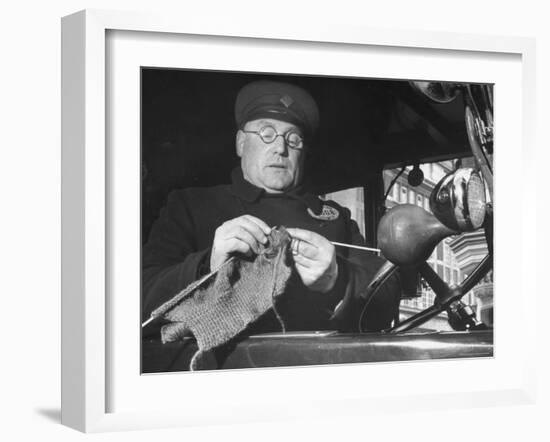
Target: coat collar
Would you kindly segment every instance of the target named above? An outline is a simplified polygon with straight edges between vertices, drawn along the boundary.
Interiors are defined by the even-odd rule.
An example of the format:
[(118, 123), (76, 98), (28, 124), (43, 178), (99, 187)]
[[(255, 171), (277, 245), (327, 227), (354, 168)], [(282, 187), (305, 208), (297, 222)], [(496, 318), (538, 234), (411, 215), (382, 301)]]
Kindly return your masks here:
[(233, 170), (231, 175), (232, 181), (232, 185), (231, 187), (232, 193), (241, 199), (248, 202), (254, 202), (263, 197), (267, 198), (278, 197), (297, 199), (303, 201), (305, 205), (317, 214), (321, 213), (322, 207), (322, 201), (315, 195), (307, 191), (303, 185), (286, 193), (280, 194), (267, 194), (264, 189), (259, 188), (246, 180), (243, 175), (241, 168), (238, 167)]

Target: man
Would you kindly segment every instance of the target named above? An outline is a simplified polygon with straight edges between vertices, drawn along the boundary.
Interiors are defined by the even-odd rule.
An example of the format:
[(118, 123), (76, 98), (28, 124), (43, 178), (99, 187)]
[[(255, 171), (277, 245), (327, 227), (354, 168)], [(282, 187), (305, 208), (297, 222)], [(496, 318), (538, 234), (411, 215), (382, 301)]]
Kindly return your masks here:
[[(154, 225), (143, 253), (143, 290), (145, 298), (143, 313), (145, 319), (157, 307), (203, 275), (217, 268), (234, 255), (254, 256), (265, 242), (272, 227), (284, 225), (292, 237), (293, 266), (299, 281), (290, 287), (283, 311), (286, 330), (321, 330), (328, 329), (355, 330), (361, 307), (357, 295), (368, 283), (382, 262), (379, 258), (363, 251), (350, 255), (347, 249), (337, 251), (331, 241), (360, 243), (362, 240), (356, 224), (351, 220), (349, 211), (330, 201), (323, 201), (307, 191), (303, 183), (304, 162), (314, 134), (319, 125), (319, 112), (315, 102), (308, 92), (294, 85), (268, 81), (257, 81), (247, 85), (239, 92), (235, 106), (235, 116), (238, 129), (236, 135), (236, 150), (241, 166), (232, 172), (232, 185), (179, 190), (170, 194), (167, 205)], [(369, 329), (379, 329), (389, 326), (399, 300), (399, 291), (383, 291), (370, 303)], [(248, 334), (280, 330), (280, 324), (272, 312), (263, 316), (247, 330)]]

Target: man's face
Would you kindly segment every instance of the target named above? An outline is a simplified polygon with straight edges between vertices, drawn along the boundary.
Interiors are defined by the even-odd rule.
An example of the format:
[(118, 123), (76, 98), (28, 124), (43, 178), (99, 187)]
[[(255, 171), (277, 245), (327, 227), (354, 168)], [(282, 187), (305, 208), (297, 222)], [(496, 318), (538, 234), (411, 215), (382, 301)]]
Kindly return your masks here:
[[(237, 153), (241, 160), (241, 165), (245, 179), (256, 186), (264, 189), (269, 193), (284, 193), (294, 188), (300, 183), (301, 179), (304, 151), (290, 148), (287, 144), (283, 135), (292, 130), (303, 136), (302, 131), (294, 124), (272, 119), (261, 119), (247, 122), (243, 130), (238, 130), (236, 143)], [(259, 131), (266, 125), (272, 126), (278, 134), (282, 134), (283, 136), (277, 136), (272, 143), (265, 143), (257, 133), (247, 133), (242, 131)]]

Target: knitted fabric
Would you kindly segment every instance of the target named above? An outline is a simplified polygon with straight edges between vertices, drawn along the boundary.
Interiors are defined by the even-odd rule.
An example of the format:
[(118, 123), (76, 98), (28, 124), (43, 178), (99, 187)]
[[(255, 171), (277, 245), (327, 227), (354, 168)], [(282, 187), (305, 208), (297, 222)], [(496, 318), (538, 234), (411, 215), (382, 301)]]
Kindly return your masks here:
[(196, 289), (192, 295), (187, 297), (165, 314), (164, 318), (172, 322), (161, 329), (162, 343), (176, 341), (191, 333), (195, 336), (199, 349), (191, 361), (191, 369), (196, 369), (199, 365), (201, 356), (206, 352), (227, 342), (241, 332), (250, 324), (257, 320), (271, 308), (273, 307), (284, 331), (284, 325), (276, 310), (275, 303), (285, 290), (288, 281), (291, 275), (290, 237), (284, 227), (272, 229), (267, 246), (261, 248), (260, 253), (253, 259), (235, 259), (220, 268), (217, 274)]

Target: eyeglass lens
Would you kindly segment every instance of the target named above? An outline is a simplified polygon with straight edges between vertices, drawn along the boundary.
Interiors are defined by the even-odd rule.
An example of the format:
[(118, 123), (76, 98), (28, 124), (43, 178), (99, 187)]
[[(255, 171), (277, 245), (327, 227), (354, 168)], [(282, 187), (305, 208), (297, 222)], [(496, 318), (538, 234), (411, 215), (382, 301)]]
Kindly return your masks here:
[[(263, 141), (268, 144), (273, 142), (279, 135), (283, 136), (282, 134), (278, 134), (274, 128), (270, 126), (266, 126), (260, 129), (259, 134)], [(293, 131), (290, 131), (283, 135), (285, 140), (289, 146), (294, 148), (298, 148), (302, 147), (302, 137), (298, 133)]]

